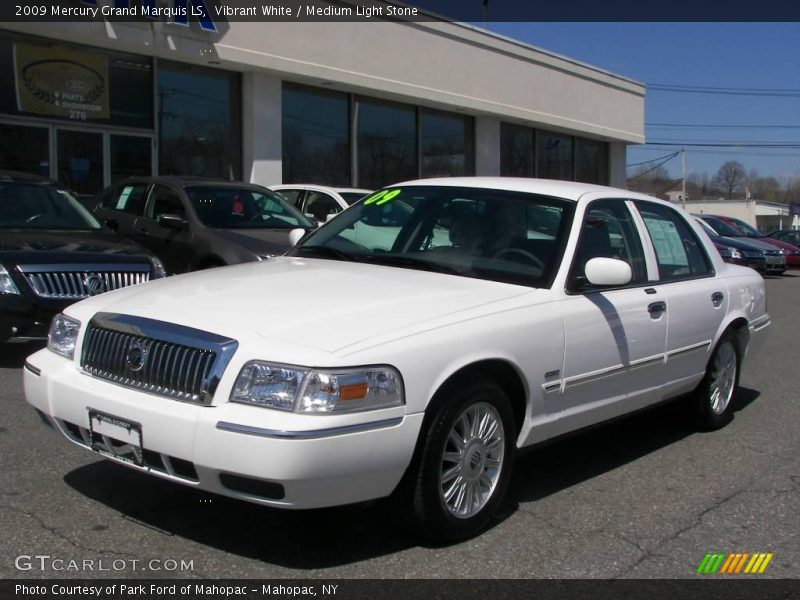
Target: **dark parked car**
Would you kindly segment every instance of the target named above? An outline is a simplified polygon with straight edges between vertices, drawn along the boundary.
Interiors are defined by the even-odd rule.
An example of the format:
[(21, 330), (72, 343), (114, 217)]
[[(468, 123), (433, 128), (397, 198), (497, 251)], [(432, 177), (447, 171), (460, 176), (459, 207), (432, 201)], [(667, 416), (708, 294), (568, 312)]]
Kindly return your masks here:
[(290, 232), (297, 229), (310, 230), (316, 225), (276, 193), (255, 184), (184, 177), (144, 177), (127, 179), (115, 184), (98, 195), (95, 212), (106, 225), (146, 247), (162, 260), (169, 274), (180, 273), (205, 268), (258, 260), (282, 254), (291, 247)]
[(739, 231), (750, 241), (756, 240), (770, 244), (777, 248), (784, 250), (787, 260), (787, 268), (800, 268), (800, 248), (793, 244), (786, 241), (775, 238), (769, 237), (759, 231), (747, 223), (740, 219), (718, 215), (715, 217), (730, 225)]
[(768, 237), (797, 246), (800, 245), (800, 229), (785, 229), (781, 230), (776, 230), (770, 233)]
[(747, 237), (736, 228), (716, 216), (702, 214), (697, 216), (702, 222), (713, 230), (715, 234), (722, 237), (725, 243), (736, 241), (742, 241), (758, 248), (764, 253), (766, 263), (763, 271), (775, 274), (781, 274), (785, 272), (787, 268), (787, 259), (785, 251), (761, 240)]
[(164, 269), (160, 262), (143, 248), (107, 229), (66, 190), (53, 181), (42, 177), (0, 171), (0, 343), (8, 341), (24, 341), (46, 338), (51, 319), (69, 304), (89, 296), (164, 276)]

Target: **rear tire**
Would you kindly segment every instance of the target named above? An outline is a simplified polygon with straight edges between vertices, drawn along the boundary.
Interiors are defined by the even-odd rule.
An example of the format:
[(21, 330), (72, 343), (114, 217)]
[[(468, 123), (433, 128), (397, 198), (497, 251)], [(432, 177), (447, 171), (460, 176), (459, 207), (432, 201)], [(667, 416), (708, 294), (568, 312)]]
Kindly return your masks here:
[(475, 535), (485, 527), (501, 503), (509, 482), (515, 447), (516, 430), (510, 402), (503, 389), (491, 381), (480, 381), (451, 389), (444, 401), (435, 403), (431, 420), (426, 419), (427, 428), (423, 430), (411, 464), (398, 491), (402, 509), (413, 529), (422, 536), (438, 542), (456, 541)]
[(705, 375), (695, 393), (695, 419), (697, 427), (702, 430), (709, 431), (715, 430), (725, 426), (733, 417), (733, 403), (738, 387), (741, 360), (738, 336), (733, 330), (727, 330), (719, 341), (709, 361)]

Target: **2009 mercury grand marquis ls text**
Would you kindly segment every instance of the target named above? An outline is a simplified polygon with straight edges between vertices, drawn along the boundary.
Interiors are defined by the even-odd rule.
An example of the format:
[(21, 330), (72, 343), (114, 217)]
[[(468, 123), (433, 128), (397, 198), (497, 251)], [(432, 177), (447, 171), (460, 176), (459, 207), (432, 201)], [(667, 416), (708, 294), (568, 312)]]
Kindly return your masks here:
[(690, 398), (690, 415), (702, 429), (716, 429), (729, 421), (743, 358), (762, 341), (769, 325), (763, 279), (751, 269), (724, 263), (705, 233), (685, 213), (668, 203), (624, 190), (566, 182), (501, 178), (452, 178), (405, 182), (374, 193), (303, 239), (284, 257), (164, 279), (103, 294), (71, 306), (53, 320), (47, 348), (28, 357), (24, 372), (25, 397), (48, 422), (71, 441), (115, 461), (168, 480), (270, 506), (312, 509), (394, 495), (417, 531), (436, 540), (453, 540), (473, 535), (485, 526), (505, 494), (515, 450), (673, 398)]

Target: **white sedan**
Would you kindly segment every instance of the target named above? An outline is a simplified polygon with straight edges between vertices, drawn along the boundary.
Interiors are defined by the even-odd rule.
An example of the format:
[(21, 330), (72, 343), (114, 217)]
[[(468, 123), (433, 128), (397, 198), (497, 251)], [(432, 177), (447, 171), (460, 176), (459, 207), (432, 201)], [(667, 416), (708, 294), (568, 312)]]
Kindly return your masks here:
[[(70, 441), (124, 465), (169, 480), (264, 505), (291, 508), (331, 506), (394, 495), (416, 531), (436, 540), (453, 540), (473, 535), (484, 528), (505, 494), (515, 451), (673, 398), (686, 398), (692, 420), (703, 429), (717, 429), (729, 422), (743, 359), (763, 341), (769, 324), (763, 278), (750, 269), (724, 263), (705, 233), (679, 207), (629, 191), (576, 183), (502, 178), (456, 178), (413, 181), (378, 191), (304, 239), (287, 257), (169, 278), (104, 294), (71, 306), (52, 323), (48, 347), (28, 357), (24, 371), (25, 396), (45, 420)], [(360, 223), (377, 221), (397, 202), (405, 207), (391, 247), (353, 238)]]
[(321, 223), (327, 222), (331, 215), (338, 214), (373, 191), (371, 190), (357, 188), (335, 187), (307, 184), (281, 184), (270, 186), (270, 189), (279, 193), (288, 201), (307, 216), (316, 220)]

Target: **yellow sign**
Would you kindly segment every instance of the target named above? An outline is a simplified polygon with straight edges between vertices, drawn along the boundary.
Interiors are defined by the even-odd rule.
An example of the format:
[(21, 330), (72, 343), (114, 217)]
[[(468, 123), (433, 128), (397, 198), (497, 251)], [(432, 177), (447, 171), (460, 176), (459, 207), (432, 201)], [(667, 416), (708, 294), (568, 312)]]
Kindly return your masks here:
[(18, 43), (14, 47), (15, 78), (18, 110), (35, 114), (67, 118), (76, 120), (97, 119), (109, 119), (108, 61), (105, 56), (58, 47), (43, 47)]

